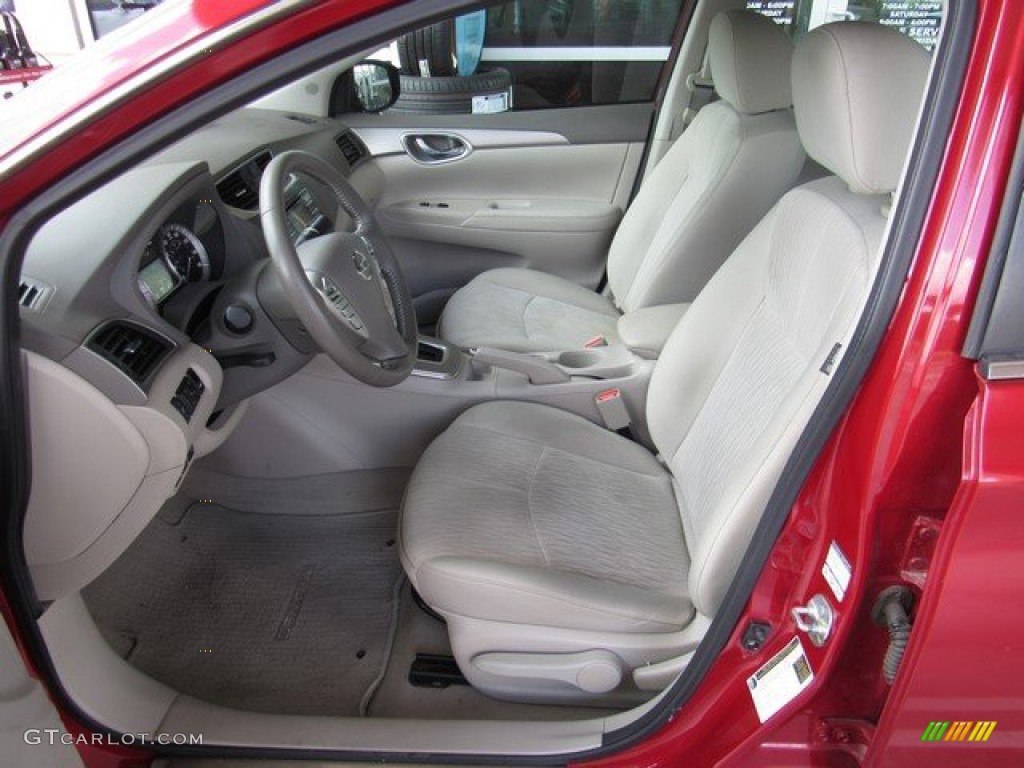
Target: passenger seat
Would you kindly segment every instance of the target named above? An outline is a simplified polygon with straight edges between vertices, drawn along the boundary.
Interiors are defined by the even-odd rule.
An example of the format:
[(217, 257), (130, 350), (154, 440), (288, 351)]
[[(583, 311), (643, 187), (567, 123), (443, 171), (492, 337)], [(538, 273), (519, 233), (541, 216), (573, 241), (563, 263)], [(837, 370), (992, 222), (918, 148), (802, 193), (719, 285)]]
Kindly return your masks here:
[(484, 346), (523, 352), (577, 349), (598, 335), (615, 342), (619, 315), (647, 307), (692, 301), (747, 233), (785, 192), (795, 185), (805, 161), (791, 107), (790, 67), (793, 45), (784, 31), (768, 18), (749, 10), (722, 12), (711, 21), (708, 46), (712, 71), (721, 100), (705, 106), (648, 177), (620, 224), (607, 256), (609, 295), (602, 295), (557, 276), (535, 270), (506, 268), (484, 272), (454, 294), (443, 312), (438, 328), (441, 338), (465, 348)]

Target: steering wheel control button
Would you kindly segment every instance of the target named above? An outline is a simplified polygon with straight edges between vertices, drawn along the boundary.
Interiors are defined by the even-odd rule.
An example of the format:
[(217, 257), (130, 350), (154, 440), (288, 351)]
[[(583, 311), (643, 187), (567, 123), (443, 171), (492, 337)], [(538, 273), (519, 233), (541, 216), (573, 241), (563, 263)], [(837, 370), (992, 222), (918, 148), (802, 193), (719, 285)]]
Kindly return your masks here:
[(328, 308), (334, 316), (344, 322), (354, 331), (366, 337), (364, 323), (347, 298), (330, 278), (316, 271), (307, 270), (306, 274), (308, 279), (315, 289), (324, 299)]
[(252, 313), (248, 307), (240, 304), (232, 304), (225, 308), (223, 316), (223, 323), (225, 327), (229, 332), (240, 335), (248, 333), (252, 329), (254, 321)]

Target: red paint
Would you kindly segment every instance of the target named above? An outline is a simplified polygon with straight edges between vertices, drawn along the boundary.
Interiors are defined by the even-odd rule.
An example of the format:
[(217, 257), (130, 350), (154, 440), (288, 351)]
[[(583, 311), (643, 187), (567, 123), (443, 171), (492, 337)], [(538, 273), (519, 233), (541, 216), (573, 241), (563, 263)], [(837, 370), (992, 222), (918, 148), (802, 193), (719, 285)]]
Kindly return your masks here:
[[(1019, 763), (1024, 746), (1024, 662), (1024, 613), (1018, 610), (1024, 579), (1020, 563), (1024, 539), (1024, 381), (991, 382), (979, 381), (980, 397), (968, 420), (963, 480), (948, 516), (934, 568), (945, 577), (929, 586), (917, 614), (915, 630), (928, 640), (912, 645), (905, 660), (904, 674), (897, 682), (878, 728), (877, 747), (870, 765), (879, 767), (927, 764), (936, 768)], [(920, 742), (923, 729), (932, 720), (992, 720), (998, 723), (987, 743), (940, 745)]]
[[(1024, 70), (1024, 17), (1010, 0), (983, 0), (965, 87), (921, 241), (898, 308), (877, 359), (803, 489), (735, 633), (698, 692), (657, 734), (626, 752), (589, 764), (602, 766), (849, 765), (864, 760), (873, 765), (963, 765), (1009, 758), (1008, 748), (1021, 745), (1024, 621), (1014, 607), (1024, 585), (1017, 557), (1024, 547), (1018, 510), (1024, 509), (1024, 384), (978, 384), (971, 364), (959, 355), (995, 223), (1021, 117)], [(0, 225), (31, 197), (139, 127), (210, 88), (304, 40), (390, 4), (383, 0), (308, 5), (140, 93), (2, 182)], [(16, 138), (0, 139), (3, 153), (60, 121), (145, 67), (263, 3), (230, 4), (197, 1), (154, 14), (149, 32), (125, 42), (105, 44), (84, 59), (75, 97), (55, 98), (61, 87), (41, 81), (24, 96), (53, 99)], [(854, 578), (839, 610), (834, 636), (823, 650), (804, 642), (816, 674), (813, 685), (764, 727), (758, 723), (744, 679), (779, 650), (795, 632), (787, 612), (817, 592), (832, 596), (819, 571), (828, 543), (836, 540), (854, 565)], [(903, 580), (911, 553), (927, 576), (905, 665), (891, 693), (880, 678), (886, 635), (867, 618), (872, 600), (882, 587)], [(987, 745), (921, 745), (918, 740), (929, 720), (997, 720), (999, 724)], [(747, 653), (738, 642), (748, 620), (766, 620), (776, 628), (763, 652)], [(89, 766), (137, 766), (138, 756), (108, 749), (85, 754)], [(933, 549), (919, 532), (940, 529)], [(68, 84), (74, 76), (53, 74), (54, 82)]]

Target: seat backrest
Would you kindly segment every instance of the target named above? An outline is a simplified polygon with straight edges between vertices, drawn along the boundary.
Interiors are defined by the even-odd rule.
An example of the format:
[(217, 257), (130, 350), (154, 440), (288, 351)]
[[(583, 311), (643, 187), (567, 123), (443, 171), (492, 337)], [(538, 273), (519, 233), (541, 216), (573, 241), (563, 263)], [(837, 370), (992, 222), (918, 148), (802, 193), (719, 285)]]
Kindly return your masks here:
[(711, 23), (708, 46), (711, 69), (721, 100), (705, 106), (646, 179), (622, 221), (610, 247), (607, 266), (609, 285), (617, 306), (625, 312), (654, 305), (691, 301), (741, 240), (780, 197), (795, 184), (805, 159), (791, 112), (790, 64), (793, 46), (785, 32), (771, 20), (753, 11), (738, 10), (718, 13)]
[(845, 22), (816, 28), (797, 46), (792, 65), (796, 118), (802, 140), (812, 157), (835, 174), (789, 191), (747, 237), (699, 295), (672, 334), (655, 368), (648, 396), (648, 421), (655, 443), (673, 473), (691, 564), (688, 586), (698, 611), (712, 617), (718, 608), (782, 470), (821, 395), (857, 321), (876, 267), (890, 196), (897, 186), (911, 139), (929, 67), (929, 56), (921, 46), (892, 29), (872, 24)]

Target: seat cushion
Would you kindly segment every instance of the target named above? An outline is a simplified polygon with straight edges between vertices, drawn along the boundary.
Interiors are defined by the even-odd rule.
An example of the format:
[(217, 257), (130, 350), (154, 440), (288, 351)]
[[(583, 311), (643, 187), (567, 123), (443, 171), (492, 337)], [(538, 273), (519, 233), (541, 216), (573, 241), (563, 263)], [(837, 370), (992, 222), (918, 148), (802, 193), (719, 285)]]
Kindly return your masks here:
[(619, 313), (608, 298), (555, 275), (526, 269), (502, 268), (483, 273), (455, 293), (446, 306), (439, 324), (439, 335), (449, 342), (464, 347), (488, 346), (513, 351), (548, 351), (581, 348), (587, 340), (599, 335), (614, 341)]
[(688, 558), (670, 476), (661, 464), (643, 447), (565, 411), (531, 403), (491, 402), (467, 410), (428, 448), (415, 470), (407, 490), (400, 529), (401, 558), (411, 581), (428, 603), (441, 612), (474, 618), (552, 627), (623, 632), (678, 631), (690, 621), (694, 612), (686, 590)]

